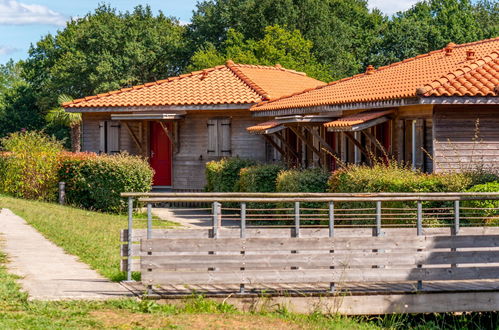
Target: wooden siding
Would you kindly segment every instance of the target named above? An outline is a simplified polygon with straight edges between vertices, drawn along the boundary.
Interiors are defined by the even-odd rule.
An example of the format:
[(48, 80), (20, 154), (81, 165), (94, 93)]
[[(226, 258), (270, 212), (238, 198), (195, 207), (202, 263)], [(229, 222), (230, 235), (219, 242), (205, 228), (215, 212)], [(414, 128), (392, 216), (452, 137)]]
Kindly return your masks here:
[(185, 118), (179, 122), (179, 152), (174, 155), (173, 159), (174, 163), (173, 170), (173, 185), (175, 189), (202, 189), (206, 183), (205, 178), (205, 164), (209, 161), (221, 158), (214, 156), (208, 156), (208, 130), (207, 123), (211, 118), (224, 117), (230, 117), (231, 121), (231, 157), (250, 158), (261, 161), (266, 161), (266, 144), (264, 138), (259, 135), (251, 135), (245, 129), (262, 121), (261, 119), (251, 117), (251, 115), (247, 110), (237, 111), (234, 110), (229, 113), (225, 112), (222, 114), (214, 111), (204, 112), (191, 112), (187, 114)]
[[(108, 113), (83, 113), (82, 130), (82, 151), (100, 153), (100, 130), (99, 125), (101, 121), (107, 121), (111, 120), (111, 115)], [(133, 155), (140, 154), (140, 151), (135, 142), (134, 142), (127, 129), (121, 123), (119, 142), (120, 150), (125, 151)], [(129, 122), (130, 128), (134, 131), (137, 136), (140, 136), (140, 122)]]
[(483, 106), (476, 105), (472, 106), (436, 106), (434, 110), (434, 156), (435, 162), (434, 167), (436, 172), (449, 171), (447, 170), (460, 171), (464, 171), (474, 168), (499, 169), (499, 106), (495, 105)]

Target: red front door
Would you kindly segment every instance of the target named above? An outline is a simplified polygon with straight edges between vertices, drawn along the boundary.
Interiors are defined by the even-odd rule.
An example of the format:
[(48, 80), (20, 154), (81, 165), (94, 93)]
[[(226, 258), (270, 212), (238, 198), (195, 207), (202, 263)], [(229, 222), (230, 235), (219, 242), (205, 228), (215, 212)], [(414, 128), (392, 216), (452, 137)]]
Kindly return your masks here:
[[(171, 142), (164, 130), (158, 122), (151, 122), (151, 131), (150, 144), (151, 148), (150, 157), (150, 166), (154, 169), (155, 173), (153, 180), (153, 185), (158, 186), (172, 186), (172, 153)], [(163, 123), (171, 133), (171, 123)]]

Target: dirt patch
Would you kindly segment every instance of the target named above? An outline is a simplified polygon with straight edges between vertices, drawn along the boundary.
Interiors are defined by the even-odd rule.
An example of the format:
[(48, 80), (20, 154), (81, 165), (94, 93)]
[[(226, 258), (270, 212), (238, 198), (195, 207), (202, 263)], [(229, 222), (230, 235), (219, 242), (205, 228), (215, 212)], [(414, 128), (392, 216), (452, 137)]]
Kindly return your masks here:
[(152, 328), (163, 328), (168, 327), (184, 329), (260, 329), (264, 328), (281, 330), (305, 329), (303, 326), (287, 321), (275, 318), (256, 315), (226, 314), (183, 314), (167, 316), (156, 314), (131, 313), (126, 311), (112, 310), (93, 311), (91, 315), (97, 320), (103, 323), (104, 327), (111, 327), (125, 329), (129, 329), (137, 327)]

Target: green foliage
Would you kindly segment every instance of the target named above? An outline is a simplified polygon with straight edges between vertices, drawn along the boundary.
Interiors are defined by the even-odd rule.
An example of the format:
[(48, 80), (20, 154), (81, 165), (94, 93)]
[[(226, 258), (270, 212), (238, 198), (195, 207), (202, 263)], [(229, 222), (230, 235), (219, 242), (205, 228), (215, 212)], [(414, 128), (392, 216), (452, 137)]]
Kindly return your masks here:
[(80, 97), (156, 80), (178, 74), (185, 65), (185, 29), (175, 18), (169, 18), (162, 14), (154, 15), (149, 7), (138, 6), (131, 12), (118, 12), (107, 5), (100, 5), (94, 12), (68, 22), (66, 26), (55, 35), (46, 35), (30, 49), (29, 56), (24, 65), (24, 75), (29, 83), (36, 88), (38, 105), (45, 110), (57, 105), (57, 95), (64, 94)]
[(291, 169), (280, 173), (277, 178), (277, 192), (326, 192), (328, 179), (330, 174), (326, 171), (321, 169), (307, 169), (303, 170), (295, 169)]
[(325, 65), (320, 64), (311, 52), (313, 46), (311, 41), (305, 39), (299, 30), (288, 30), (278, 25), (264, 27), (264, 36), (260, 39), (245, 39), (243, 34), (233, 29), (229, 29), (227, 33), (227, 37), (222, 46), (223, 51), (218, 51), (212, 43), (208, 43), (203, 47), (196, 51), (191, 59), (191, 64), (187, 70), (197, 70), (222, 64), (229, 58), (237, 63), (269, 65), (281, 64), (285, 68), (306, 72), (307, 74), (320, 80), (328, 81), (332, 79), (331, 75), (327, 73), (327, 69)]
[(3, 191), (14, 196), (30, 199), (47, 200), (54, 200), (56, 196), (58, 179), (57, 175), (58, 155), (62, 149), (62, 145), (52, 137), (47, 136), (43, 133), (35, 131), (14, 133), (1, 141), (4, 148), (8, 153), (5, 162), (3, 166), (5, 171), (2, 175), (2, 179)]
[(239, 158), (238, 156), (234, 158), (223, 158), (217, 161), (211, 161), (207, 163), (205, 171), (207, 183), (204, 191), (211, 192), (231, 192), (238, 188), (236, 185), (239, 179), (239, 173), (242, 168), (248, 167), (257, 164), (252, 160)]
[(145, 192), (150, 191), (152, 184), (153, 171), (145, 160), (137, 156), (132, 156), (125, 154), (117, 154), (115, 155), (108, 155), (81, 157), (67, 157), (63, 158), (59, 172), (59, 176), (60, 180), (66, 182), (66, 196), (68, 203), (90, 209), (109, 212), (123, 212), (126, 208), (126, 204), (123, 198), (120, 197), (120, 193), (132, 191), (135, 192)]
[(276, 180), (279, 173), (285, 169), (282, 165), (276, 164), (261, 164), (240, 169), (239, 180), (237, 185), (238, 189), (237, 190), (241, 192), (276, 192)]
[(413, 170), (407, 166), (401, 165), (392, 160), (388, 165), (380, 163), (378, 163), (371, 167), (364, 165), (350, 165), (333, 173), (329, 180), (329, 191), (346, 193), (353, 192), (454, 192), (463, 191), (472, 184), (472, 180), (468, 175), (460, 173), (436, 174), (428, 174)]
[[(463, 201), (462, 205), (464, 212), (465, 216), (471, 219), (466, 219), (462, 222), (477, 223), (484, 223), (488, 225), (499, 225), (499, 200), (470, 200), (468, 201)], [(469, 192), (499, 192), (499, 181), (490, 182), (476, 185), (467, 190)], [(472, 208), (484, 208), (480, 210)], [(481, 218), (479, 219), (472, 219), (473, 218)]]

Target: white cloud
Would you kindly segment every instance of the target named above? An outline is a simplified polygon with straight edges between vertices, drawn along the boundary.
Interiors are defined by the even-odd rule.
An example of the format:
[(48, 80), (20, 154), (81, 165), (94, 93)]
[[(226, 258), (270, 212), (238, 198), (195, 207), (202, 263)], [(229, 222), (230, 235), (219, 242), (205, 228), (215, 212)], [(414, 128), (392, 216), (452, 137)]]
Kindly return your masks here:
[(374, 9), (372, 8), (377, 8), (387, 15), (391, 15), (399, 11), (403, 11), (408, 9), (418, 2), (418, 0), (369, 0), (368, 3), (369, 8)]
[(0, 46), (0, 55), (8, 55), (17, 51), (18, 49), (10, 47)]
[(45, 24), (61, 26), (65, 25), (67, 18), (61, 14), (50, 9), (47, 6), (34, 4), (28, 4), (12, 0), (0, 0), (0, 24), (16, 25), (39, 24)]

